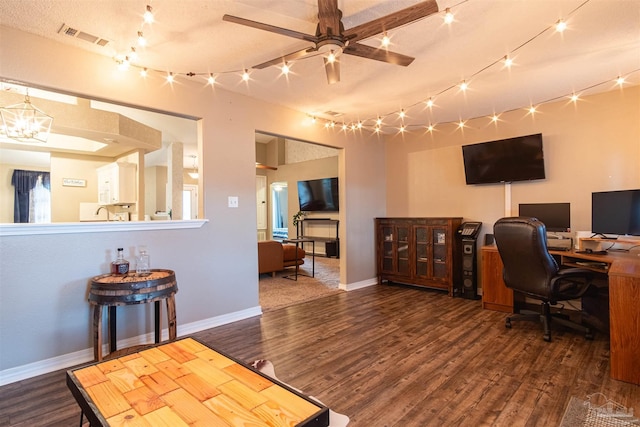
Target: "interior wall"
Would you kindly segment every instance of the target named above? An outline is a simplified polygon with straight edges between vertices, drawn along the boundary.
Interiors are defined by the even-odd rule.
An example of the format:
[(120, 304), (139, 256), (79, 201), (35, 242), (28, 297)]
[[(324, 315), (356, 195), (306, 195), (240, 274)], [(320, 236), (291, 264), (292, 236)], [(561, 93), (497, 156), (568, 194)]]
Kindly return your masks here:
[[(198, 119), (199, 161), (202, 168), (200, 184), (205, 225), (197, 229), (71, 233), (52, 235), (3, 235), (0, 242), (0, 377), (6, 372), (27, 370), (33, 374), (43, 363), (51, 370), (83, 362), (77, 358), (91, 354), (91, 316), (86, 297), (90, 277), (107, 272), (116, 247), (123, 247), (130, 257), (139, 245), (146, 245), (151, 255), (153, 268), (167, 268), (176, 271), (179, 289), (176, 299), (179, 335), (259, 314), (255, 186), (255, 132), (259, 131), (342, 148), (339, 160), (340, 191), (344, 196), (340, 214), (341, 233), (340, 281), (344, 286), (375, 280), (374, 232), (373, 218), (384, 213), (384, 145), (381, 137), (363, 133), (331, 131), (308, 123), (307, 114), (226, 91), (221, 87), (209, 88), (197, 79), (181, 78), (179, 82), (169, 87), (160, 75), (152, 74), (144, 81), (134, 72), (120, 72), (111, 59), (0, 25), (0, 78), (22, 82), (64, 92), (168, 112)], [(118, 339), (126, 339), (151, 331), (152, 309), (142, 305), (129, 307), (118, 316)], [(239, 197), (239, 206), (233, 209), (228, 206), (228, 196)]]
[[(640, 188), (640, 87), (636, 86), (584, 97), (575, 105), (567, 100), (542, 105), (534, 116), (523, 110), (502, 114), (497, 124), (491, 124), (489, 118), (469, 120), (462, 131), (455, 125), (441, 125), (433, 134), (398, 136), (390, 139), (386, 147), (387, 192), (387, 215), (392, 216), (462, 216), (466, 221), (483, 221), (482, 240), (484, 234), (492, 232), (493, 223), (500, 217), (517, 214), (519, 203), (571, 202), (571, 225), (573, 231), (591, 230), (591, 193), (596, 191), (619, 190)], [(545, 160), (546, 180), (504, 184), (466, 185), (461, 146), (469, 144), (530, 134), (542, 133)]]
[[(275, 182), (286, 182), (288, 189), (288, 234), (289, 238), (296, 238), (296, 228), (293, 224), (293, 215), (299, 211), (299, 205), (297, 185), (297, 181), (333, 177), (337, 177), (339, 173), (339, 165), (338, 156), (328, 157), (315, 160), (311, 160), (290, 164), (280, 165), (277, 170), (268, 172), (268, 186)], [(340, 217), (338, 212), (319, 212), (309, 214), (309, 217), (319, 217), (337, 219)], [(271, 221), (271, 215), (269, 215), (269, 221)]]
[[(52, 153), (51, 158), (51, 222), (76, 222), (80, 221), (79, 212), (79, 207), (82, 202), (98, 203), (98, 197), (97, 168), (111, 163), (111, 159), (87, 156), (56, 153)], [(86, 187), (75, 187), (63, 186), (63, 178), (83, 179), (86, 183)]]

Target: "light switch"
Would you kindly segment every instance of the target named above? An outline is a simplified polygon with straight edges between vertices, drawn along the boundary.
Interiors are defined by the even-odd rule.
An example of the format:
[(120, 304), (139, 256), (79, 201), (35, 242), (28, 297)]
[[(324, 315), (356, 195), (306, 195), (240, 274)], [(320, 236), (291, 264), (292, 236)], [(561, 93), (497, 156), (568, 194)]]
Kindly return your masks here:
[(238, 206), (238, 197), (236, 196), (229, 196), (228, 199), (228, 207), (233, 208), (237, 208)]

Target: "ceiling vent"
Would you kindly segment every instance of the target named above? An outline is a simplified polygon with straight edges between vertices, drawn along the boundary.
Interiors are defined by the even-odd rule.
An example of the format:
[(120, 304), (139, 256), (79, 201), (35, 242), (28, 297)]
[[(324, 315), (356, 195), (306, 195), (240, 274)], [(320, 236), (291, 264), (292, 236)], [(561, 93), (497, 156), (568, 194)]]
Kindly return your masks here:
[(71, 27), (65, 24), (63, 24), (58, 32), (60, 34), (65, 35), (86, 41), (92, 44), (104, 47), (109, 43), (109, 40), (104, 39), (79, 30)]
[(343, 113), (336, 112), (329, 110), (330, 111), (326, 111), (323, 113), (322, 114), (327, 116), (336, 117), (342, 116)]

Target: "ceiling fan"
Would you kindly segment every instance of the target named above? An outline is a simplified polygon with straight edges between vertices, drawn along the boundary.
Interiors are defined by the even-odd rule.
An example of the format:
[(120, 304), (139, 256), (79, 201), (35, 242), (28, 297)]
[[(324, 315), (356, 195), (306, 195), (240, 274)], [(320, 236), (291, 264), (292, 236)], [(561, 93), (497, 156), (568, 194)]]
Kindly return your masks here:
[(313, 46), (299, 50), (252, 67), (258, 69), (266, 68), (273, 65), (281, 64), (319, 54), (323, 55), (328, 84), (340, 82), (340, 70), (339, 55), (343, 53), (403, 66), (408, 66), (415, 58), (397, 53), (391, 52), (383, 48), (379, 49), (358, 43), (358, 41), (383, 33), (397, 27), (408, 24), (439, 11), (436, 0), (427, 0), (393, 13), (345, 30), (341, 21), (342, 13), (338, 8), (337, 0), (318, 0), (318, 22), (315, 36), (226, 14), (223, 16), (223, 20), (311, 42)]

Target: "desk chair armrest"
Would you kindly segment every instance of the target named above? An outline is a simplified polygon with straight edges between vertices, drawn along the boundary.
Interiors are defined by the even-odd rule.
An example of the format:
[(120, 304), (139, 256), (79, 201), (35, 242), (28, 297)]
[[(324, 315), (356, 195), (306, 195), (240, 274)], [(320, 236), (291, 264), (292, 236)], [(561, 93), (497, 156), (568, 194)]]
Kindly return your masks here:
[(580, 268), (569, 268), (560, 270), (550, 283), (551, 289), (551, 294), (568, 298), (580, 298), (592, 288), (591, 284), (594, 274), (591, 270)]

